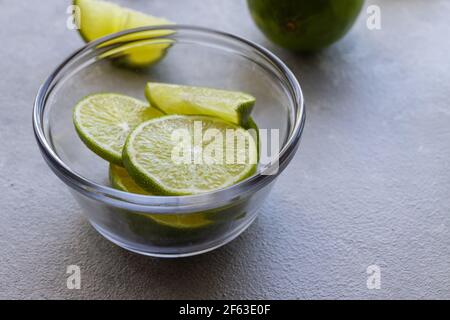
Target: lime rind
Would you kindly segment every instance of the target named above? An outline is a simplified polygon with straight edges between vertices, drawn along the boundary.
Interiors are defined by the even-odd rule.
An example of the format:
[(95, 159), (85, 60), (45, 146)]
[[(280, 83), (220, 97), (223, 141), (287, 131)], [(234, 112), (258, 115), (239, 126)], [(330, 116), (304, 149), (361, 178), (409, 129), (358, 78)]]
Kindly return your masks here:
[(103, 159), (110, 162), (120, 165), (122, 164), (122, 157), (111, 151), (102, 147), (100, 144), (96, 143), (94, 139), (89, 138), (81, 131), (77, 125), (75, 125), (76, 130), (80, 138), (87, 147), (97, 155)]
[(137, 182), (140, 187), (147, 191), (156, 195), (170, 195), (171, 193), (167, 190), (161, 187), (154, 179), (150, 178), (136, 165), (134, 164), (124, 147), (124, 152), (122, 156), (123, 164), (126, 168), (133, 180)]

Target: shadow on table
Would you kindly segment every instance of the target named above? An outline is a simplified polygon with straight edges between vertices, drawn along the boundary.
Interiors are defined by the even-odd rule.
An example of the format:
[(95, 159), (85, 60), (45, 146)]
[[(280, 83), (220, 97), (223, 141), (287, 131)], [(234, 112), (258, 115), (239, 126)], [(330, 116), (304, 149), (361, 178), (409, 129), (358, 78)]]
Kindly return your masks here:
[[(255, 234), (261, 234), (261, 227), (257, 219), (249, 229), (236, 239), (225, 246), (208, 253), (192, 257), (173, 259), (164, 259), (141, 256), (127, 251), (114, 245), (100, 235), (92, 228), (84, 234), (84, 240), (77, 240), (81, 251), (88, 252), (88, 264), (89, 270), (94, 270), (85, 281), (95, 281), (95, 286), (99, 292), (93, 293), (90, 287), (88, 292), (79, 292), (86, 296), (98, 295), (102, 297), (107, 295), (117, 299), (193, 299), (226, 298), (223, 288), (229, 287), (230, 282), (237, 283), (244, 282), (243, 265), (247, 259), (255, 259), (251, 249)], [(93, 284), (85, 283), (86, 287)]]

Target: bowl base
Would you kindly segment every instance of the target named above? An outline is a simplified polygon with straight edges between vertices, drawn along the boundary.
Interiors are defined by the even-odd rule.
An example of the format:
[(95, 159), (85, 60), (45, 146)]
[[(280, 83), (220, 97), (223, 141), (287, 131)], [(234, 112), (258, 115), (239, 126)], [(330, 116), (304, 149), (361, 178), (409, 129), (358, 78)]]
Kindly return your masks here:
[[(241, 226), (241, 228), (237, 229), (226, 237), (204, 245), (192, 248), (192, 251), (182, 248), (179, 250), (172, 252), (164, 252), (164, 248), (158, 247), (159, 248), (154, 247), (155, 251), (145, 248), (141, 245), (137, 245), (123, 241), (123, 240), (112, 234), (94, 222), (90, 220), (89, 221), (93, 228), (105, 238), (120, 247), (127, 250), (141, 255), (160, 258), (178, 258), (199, 255), (216, 249), (225, 245), (235, 239), (251, 225), (257, 216), (256, 215), (245, 224)], [(157, 248), (161, 252), (156, 252)]]

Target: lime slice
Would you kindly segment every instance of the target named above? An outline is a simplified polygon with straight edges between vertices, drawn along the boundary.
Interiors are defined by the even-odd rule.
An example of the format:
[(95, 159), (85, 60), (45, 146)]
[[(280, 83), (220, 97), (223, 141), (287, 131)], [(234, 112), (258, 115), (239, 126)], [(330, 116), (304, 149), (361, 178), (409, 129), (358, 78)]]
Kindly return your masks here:
[[(206, 218), (204, 213), (192, 213), (194, 214), (174, 215), (176, 214), (164, 215), (142, 215), (143, 217), (147, 217), (153, 220), (159, 224), (173, 228), (180, 228), (184, 229), (193, 228), (200, 228), (211, 224), (212, 222), (207, 219)], [(113, 187), (122, 191), (139, 194), (148, 195), (152, 194), (143, 189), (138, 185), (137, 185), (124, 168), (110, 163), (109, 174), (110, 182)]]
[[(233, 124), (214, 117), (204, 116), (172, 115), (150, 120), (140, 125), (129, 135), (123, 151), (123, 162), (128, 172), (141, 187), (153, 193), (163, 195), (187, 195), (198, 194), (228, 187), (252, 175), (256, 171), (257, 153), (256, 142), (248, 131)], [(209, 153), (216, 157), (208, 157)]]
[(110, 182), (113, 188), (126, 192), (145, 195), (149, 195), (152, 193), (147, 192), (134, 182), (134, 181), (129, 175), (125, 168), (111, 163), (109, 169), (109, 176)]
[(147, 103), (134, 98), (119, 94), (106, 93), (91, 95), (84, 98), (74, 108), (73, 118), (76, 130), (82, 141), (94, 152), (105, 160), (118, 164), (122, 164), (122, 154), (123, 146), (127, 137), (132, 130), (141, 123), (145, 121), (163, 115), (160, 111), (151, 107)]
[(148, 83), (146, 87), (146, 96), (153, 106), (158, 108), (167, 114), (182, 114), (209, 115), (218, 117), (226, 121), (246, 127), (248, 119), (253, 107), (255, 101), (254, 97), (246, 93), (199, 87), (185, 86), (160, 83)]
[(176, 215), (170, 214), (172, 215), (149, 215), (148, 217), (153, 220), (162, 225), (167, 226), (172, 228), (183, 229), (191, 229), (204, 227), (212, 224), (212, 221), (206, 220), (204, 213), (193, 213), (195, 214)]
[[(126, 8), (110, 2), (95, 0), (74, 0), (74, 4), (80, 9), (80, 19), (79, 32), (82, 38), (87, 42), (92, 41), (104, 36), (117, 32), (138, 27), (149, 26), (168, 25), (173, 23), (163, 18), (159, 18)], [(174, 32), (170, 30), (161, 30), (159, 31), (152, 31), (142, 32), (135, 35), (131, 35), (123, 36), (113, 42), (108, 42), (108, 44), (123, 42), (129, 42), (123, 47), (119, 47), (124, 58), (122, 62), (137, 67), (150, 65), (163, 57), (167, 48), (171, 46), (171, 41), (166, 40), (156, 45), (144, 45), (144, 43), (134, 44), (130, 41), (148, 39), (151, 37), (158, 37), (172, 33)]]

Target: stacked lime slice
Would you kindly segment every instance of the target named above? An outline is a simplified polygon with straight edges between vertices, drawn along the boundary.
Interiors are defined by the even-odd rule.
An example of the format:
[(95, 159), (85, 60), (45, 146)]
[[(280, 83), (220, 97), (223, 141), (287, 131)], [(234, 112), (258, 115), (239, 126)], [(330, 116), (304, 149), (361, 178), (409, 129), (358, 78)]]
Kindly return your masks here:
[[(255, 173), (258, 159), (257, 139), (244, 126), (243, 121), (247, 118), (247, 125), (255, 129), (255, 125), (249, 114), (255, 100), (250, 95), (243, 93), (216, 89), (149, 83), (146, 89), (146, 95), (157, 107), (132, 97), (114, 93), (104, 93), (88, 95), (75, 105), (73, 119), (77, 133), (88, 148), (101, 157), (111, 163), (109, 173), (111, 184), (114, 188), (127, 192), (144, 195), (179, 196), (201, 194), (228, 187), (239, 182)], [(211, 223), (205, 214), (199, 213), (190, 215), (154, 215), (148, 216), (158, 223), (177, 228), (196, 228), (205, 226)], [(174, 150), (184, 151), (182, 160), (174, 158)], [(196, 134), (199, 134), (200, 141), (195, 145)], [(227, 156), (231, 154), (234, 160), (230, 161)], [(242, 156), (243, 161), (238, 161), (238, 156)], [(173, 138), (178, 131), (178, 139)], [(230, 132), (232, 139), (227, 139)], [(206, 158), (207, 150), (211, 151)]]
[[(256, 169), (257, 150), (256, 139), (244, 128), (223, 119), (223, 113), (217, 112), (217, 116), (211, 116), (216, 105), (226, 104), (228, 115), (230, 110), (235, 110), (235, 119), (239, 119), (238, 111), (241, 100), (236, 92), (230, 92), (227, 98), (224, 90), (214, 99), (216, 89), (199, 88), (193, 87), (190, 93), (189, 86), (182, 89), (195, 101), (197, 92), (201, 92), (201, 98), (210, 101), (213, 108), (207, 110), (207, 104), (203, 105), (205, 115), (181, 115), (189, 110), (189, 105), (179, 105), (180, 115), (167, 115), (161, 111), (137, 99), (119, 94), (109, 93), (96, 94), (85, 97), (74, 108), (74, 123), (81, 140), (95, 153), (109, 162), (125, 167), (128, 173), (142, 190), (159, 195), (190, 195), (208, 192), (228, 187), (253, 174)], [(174, 157), (174, 150), (181, 147), (187, 153), (202, 152), (198, 162), (190, 157), (182, 163)], [(195, 127), (200, 127), (200, 144), (193, 146)], [(209, 144), (215, 144), (211, 154), (217, 157), (204, 158)], [(183, 136), (189, 138), (182, 141), (174, 140), (173, 134), (178, 131)], [(158, 105), (164, 105), (164, 97), (158, 96)], [(166, 91), (167, 97), (176, 96), (178, 92), (176, 87), (173, 95)], [(204, 139), (208, 132), (213, 132), (214, 136)], [(237, 155), (244, 155), (243, 161), (237, 161)], [(228, 132), (233, 132), (232, 139), (226, 139)], [(226, 158), (230, 153), (235, 161)], [(222, 147), (224, 153), (215, 152)], [(244, 142), (239, 144), (236, 140)], [(172, 112), (178, 111), (172, 108)]]

